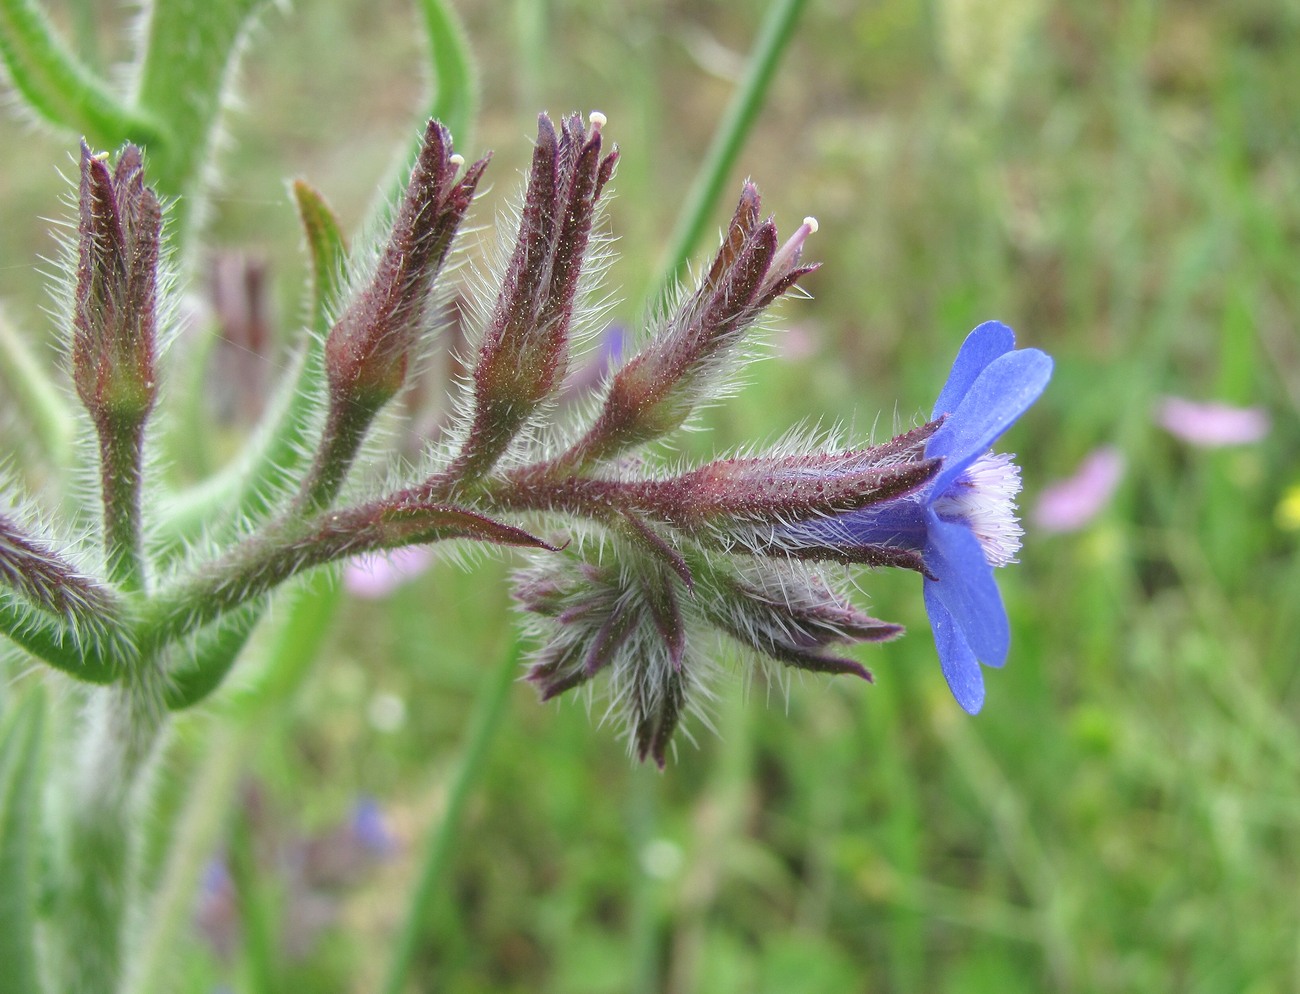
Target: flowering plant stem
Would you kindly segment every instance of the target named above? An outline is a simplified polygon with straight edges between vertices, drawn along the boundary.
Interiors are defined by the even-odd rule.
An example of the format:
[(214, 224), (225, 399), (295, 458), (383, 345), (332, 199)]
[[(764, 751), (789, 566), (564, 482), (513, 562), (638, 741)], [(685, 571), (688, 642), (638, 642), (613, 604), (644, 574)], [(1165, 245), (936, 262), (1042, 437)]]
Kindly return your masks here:
[(331, 629), (330, 623), (341, 598), (341, 588), (332, 574), (318, 572), (290, 594), (277, 616), (276, 626), (265, 654), (266, 666), (252, 681), (230, 696), (220, 716), (213, 721), (183, 809), (178, 813), (167, 837), (171, 840), (161, 881), (145, 913), (152, 926), (145, 935), (132, 965), (130, 989), (141, 994), (162, 994), (169, 989), (168, 974), (190, 922), (189, 914), (205, 863), (218, 847), (239, 778), (272, 717), (283, 710), (308, 676)]
[(127, 591), (142, 591), (146, 585), (141, 546), (141, 455), (143, 440), (143, 421), (110, 426), (100, 437), (100, 462), (104, 517), (104, 533), (105, 555), (110, 578)]
[(396, 939), (382, 990), (383, 994), (402, 994), (415, 952), (425, 932), (437, 898), (445, 892), (445, 875), (450, 862), (464, 809), (471, 793), (483, 777), (492, 742), (506, 714), (510, 688), (518, 674), (523, 648), (516, 640), (509, 647), (500, 663), (479, 692), (464, 740), (463, 752), (447, 790), (446, 806), (437, 825), (426, 838), (424, 857), (401, 929)]
[(146, 688), (132, 680), (125, 684), (93, 689), (89, 692), (75, 788), (68, 792), (69, 805), (66, 887), (60, 893), (54, 941), (59, 954), (52, 960), (63, 974), (55, 989), (84, 994), (111, 994), (119, 989), (126, 964), (125, 941), (135, 894), (139, 839), (134, 829), (141, 821), (139, 809), (148, 796), (147, 781), (152, 758), (164, 726), (163, 715)]
[(712, 211), (718, 202), (765, 98), (766, 92), (781, 56), (794, 33), (797, 20), (805, 5), (805, 0), (774, 0), (761, 26), (742, 79), (714, 135), (704, 161), (686, 198), (671, 239), (666, 264), (650, 293), (657, 296), (675, 283), (705, 231)]
[(71, 460), (73, 439), (76, 431), (75, 422), (65, 407), (59, 390), (26, 341), (11, 324), (4, 312), (0, 309), (0, 378), (21, 411), (26, 424), (31, 426), (37, 444), (55, 466), (66, 466)]

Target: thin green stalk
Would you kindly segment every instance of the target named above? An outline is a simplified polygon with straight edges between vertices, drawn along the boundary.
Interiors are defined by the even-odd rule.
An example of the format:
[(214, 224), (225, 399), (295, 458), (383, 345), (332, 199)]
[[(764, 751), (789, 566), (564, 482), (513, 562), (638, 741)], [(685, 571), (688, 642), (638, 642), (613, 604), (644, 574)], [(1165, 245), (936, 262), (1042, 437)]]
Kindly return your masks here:
[(10, 394), (19, 404), (26, 424), (33, 430), (36, 443), (48, 461), (62, 469), (71, 463), (75, 427), (63, 396), (33, 352), (0, 310), (0, 373)]
[(112, 423), (100, 425), (100, 466), (104, 516), (103, 539), (109, 577), (128, 591), (144, 590), (145, 582), (141, 529), (141, 506), (143, 419), (124, 424)]
[(137, 885), (139, 809), (149, 766), (165, 721), (147, 689), (127, 684), (93, 690), (87, 709), (86, 731), (78, 751), (79, 766), (67, 798), (70, 810), (68, 844), (62, 872), (53, 961), (61, 977), (56, 989), (85, 994), (118, 994), (127, 964), (126, 934)]
[(161, 882), (146, 910), (145, 919), (151, 924), (143, 931), (141, 944), (133, 952), (126, 989), (141, 994), (162, 994), (176, 989), (170, 971), (192, 927), (191, 912), (206, 863), (217, 848), (248, 748), (250, 738), (248, 725), (235, 726), (222, 721), (205, 741), (201, 765), (190, 775), (186, 801), (169, 834), (169, 847)]
[(459, 149), (469, 148), (478, 95), (472, 53), (463, 27), (452, 6), (442, 0), (417, 0), (425, 24), (432, 78), (430, 116), (440, 120), (452, 135)]
[(666, 264), (655, 284), (654, 295), (659, 296), (678, 279), (688, 259), (698, 244), (720, 195), (762, 105), (778, 62), (794, 32), (795, 23), (805, 4), (805, 0), (775, 0), (761, 26), (743, 78), (716, 131), (704, 162), (686, 199), (671, 241)]
[(401, 930), (396, 941), (382, 990), (383, 994), (401, 994), (418, 947), (424, 935), (436, 899), (445, 893), (445, 878), (454, 850), (465, 804), (484, 774), (490, 746), (507, 712), (508, 692), (518, 673), (521, 645), (516, 641), (481, 690), (471, 718), (462, 756), (449, 787), (446, 806), (441, 820), (428, 837), (423, 861)]
[(113, 95), (111, 87), (69, 51), (38, 4), (30, 0), (0, 0), (0, 52), (9, 80), (32, 110), (53, 124), (82, 134), (93, 147), (114, 148), (129, 138), (143, 144), (157, 140), (163, 127), (147, 114), (119, 102)]

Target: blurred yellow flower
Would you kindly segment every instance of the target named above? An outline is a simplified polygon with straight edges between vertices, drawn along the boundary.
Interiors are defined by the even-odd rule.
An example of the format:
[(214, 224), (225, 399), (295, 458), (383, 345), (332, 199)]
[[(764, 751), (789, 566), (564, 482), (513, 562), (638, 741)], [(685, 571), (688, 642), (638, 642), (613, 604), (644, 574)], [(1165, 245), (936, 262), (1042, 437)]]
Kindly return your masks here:
[(1289, 531), (1300, 531), (1300, 483), (1294, 483), (1286, 490), (1275, 511), (1275, 520), (1281, 529)]

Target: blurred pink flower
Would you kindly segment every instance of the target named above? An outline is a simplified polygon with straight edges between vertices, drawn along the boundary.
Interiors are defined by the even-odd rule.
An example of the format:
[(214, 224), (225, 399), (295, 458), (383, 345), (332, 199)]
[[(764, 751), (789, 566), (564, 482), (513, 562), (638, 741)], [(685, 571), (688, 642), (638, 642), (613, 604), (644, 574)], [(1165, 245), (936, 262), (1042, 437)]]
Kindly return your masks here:
[(368, 554), (356, 557), (346, 563), (343, 573), (343, 584), (346, 591), (355, 597), (372, 600), (384, 598), (400, 586), (421, 574), (432, 564), (434, 553), (428, 546), (410, 546), (387, 553)]
[(1268, 434), (1271, 424), (1268, 413), (1262, 407), (1238, 407), (1218, 402), (1198, 402), (1178, 397), (1169, 396), (1162, 399), (1156, 414), (1156, 421), (1171, 434), (1190, 445), (1206, 448), (1210, 448), (1258, 442)]
[(1114, 446), (1103, 446), (1089, 453), (1072, 476), (1052, 483), (1043, 489), (1033, 510), (1032, 520), (1040, 531), (1059, 533), (1074, 531), (1083, 527), (1100, 513), (1111, 499), (1124, 473), (1125, 463), (1123, 455)]

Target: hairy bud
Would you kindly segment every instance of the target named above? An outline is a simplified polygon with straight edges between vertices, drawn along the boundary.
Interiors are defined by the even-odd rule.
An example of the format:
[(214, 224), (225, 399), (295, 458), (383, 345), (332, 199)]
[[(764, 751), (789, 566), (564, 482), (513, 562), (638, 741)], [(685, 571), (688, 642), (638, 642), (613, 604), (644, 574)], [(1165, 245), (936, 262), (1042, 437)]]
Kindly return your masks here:
[(533, 413), (537, 405), (561, 386), (567, 367), (570, 329), (598, 203), (618, 159), (618, 149), (602, 155), (604, 115), (592, 112), (589, 128), (576, 113), (563, 121), (558, 135), (549, 116), (541, 116), (516, 242), (489, 325), (485, 331), (474, 375), (476, 413), (465, 461), (472, 473), (487, 470)]
[(140, 150), (132, 145), (124, 146), (112, 171), (105, 156), (94, 155), (83, 141), (78, 216), (78, 263), (71, 348), (72, 372), (78, 395), (96, 422), (143, 423), (155, 401), (156, 302), (160, 238), (162, 222), (160, 203), (153, 190), (144, 185)]
[(729, 569), (719, 562), (700, 574), (700, 605), (711, 622), (743, 645), (760, 655), (800, 669), (824, 673), (855, 675), (870, 681), (871, 673), (855, 660), (826, 653), (827, 646), (891, 640), (904, 632), (901, 626), (880, 621), (863, 613), (844, 596), (832, 590), (823, 578), (795, 563), (757, 560)]
[(420, 153), (387, 243), (371, 282), (357, 295), (330, 332), (325, 352), (332, 404), (357, 403), (375, 410), (394, 395), (403, 384), (411, 352), (423, 329), (426, 302), (487, 164), (486, 157), (470, 166), (459, 180), (455, 179), (462, 160), (452, 154), (451, 136), (439, 122), (429, 121)]
[(799, 279), (817, 267), (800, 265), (803, 243), (816, 228), (816, 221), (808, 218), (785, 244), (778, 246), (775, 222), (759, 220), (760, 197), (754, 184), (746, 183), (720, 250), (697, 290), (687, 297), (656, 337), (615, 375), (598, 420), (570, 454), (570, 460), (579, 464), (602, 458), (673, 432), (685, 422), (756, 319), (774, 300), (794, 287)]
[(910, 493), (934, 476), (941, 462), (923, 457), (924, 441), (935, 429), (937, 422), (909, 432), (883, 445), (839, 452), (811, 452), (718, 460), (670, 479), (628, 483), (630, 499), (637, 509), (699, 538), (713, 537), (728, 545), (754, 545), (750, 537), (774, 526), (863, 508)]

